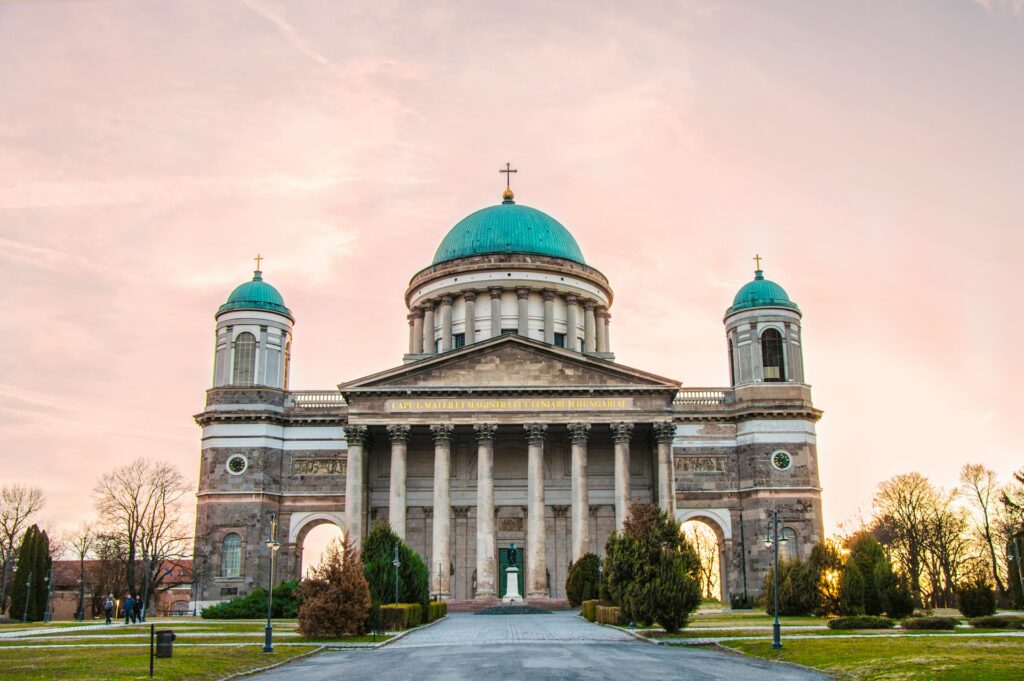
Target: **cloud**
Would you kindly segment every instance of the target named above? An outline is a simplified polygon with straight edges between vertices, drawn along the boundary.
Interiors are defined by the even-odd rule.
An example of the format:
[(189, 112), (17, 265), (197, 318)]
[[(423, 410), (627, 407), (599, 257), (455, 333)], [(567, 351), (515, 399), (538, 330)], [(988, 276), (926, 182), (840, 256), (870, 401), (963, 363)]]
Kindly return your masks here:
[(985, 8), (990, 14), (1003, 13), (1008, 13), (1019, 16), (1024, 15), (1024, 0), (972, 0), (977, 4)]

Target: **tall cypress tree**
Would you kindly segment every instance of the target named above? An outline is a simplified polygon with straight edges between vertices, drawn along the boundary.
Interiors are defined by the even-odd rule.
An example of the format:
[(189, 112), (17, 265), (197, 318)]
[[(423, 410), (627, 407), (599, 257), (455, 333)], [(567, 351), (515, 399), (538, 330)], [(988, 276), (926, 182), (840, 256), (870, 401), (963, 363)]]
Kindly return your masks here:
[(17, 555), (17, 564), (11, 586), (11, 595), (9, 617), (13, 619), (20, 619), (25, 612), (25, 605), (28, 594), (26, 583), (30, 581), (34, 582), (37, 577), (34, 573), (34, 564), (35, 546), (39, 532), (37, 525), (33, 525), (25, 530)]
[(33, 581), (30, 594), (29, 617), (32, 621), (39, 621), (44, 619), (49, 595), (49, 581), (52, 577), (50, 571), (52, 564), (52, 560), (49, 555), (49, 541), (47, 533), (43, 531), (36, 536), (34, 548), (33, 559), (35, 577)]

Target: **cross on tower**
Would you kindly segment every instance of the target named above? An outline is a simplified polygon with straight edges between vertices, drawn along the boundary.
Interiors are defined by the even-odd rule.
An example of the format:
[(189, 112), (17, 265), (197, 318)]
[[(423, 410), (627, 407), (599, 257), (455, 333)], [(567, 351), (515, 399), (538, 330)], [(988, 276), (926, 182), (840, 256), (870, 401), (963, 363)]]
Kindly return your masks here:
[(510, 178), (512, 173), (518, 173), (517, 169), (511, 169), (511, 165), (507, 161), (505, 169), (500, 169), (498, 173), (506, 174), (506, 189), (510, 189)]
[(763, 258), (758, 254), (755, 254), (754, 258), (756, 265), (756, 270), (761, 271), (760, 262)]
[(257, 271), (260, 271), (260, 264), (262, 260), (263, 259), (259, 253), (258, 253), (256, 257), (254, 259), (256, 262), (257, 268), (256, 266)]

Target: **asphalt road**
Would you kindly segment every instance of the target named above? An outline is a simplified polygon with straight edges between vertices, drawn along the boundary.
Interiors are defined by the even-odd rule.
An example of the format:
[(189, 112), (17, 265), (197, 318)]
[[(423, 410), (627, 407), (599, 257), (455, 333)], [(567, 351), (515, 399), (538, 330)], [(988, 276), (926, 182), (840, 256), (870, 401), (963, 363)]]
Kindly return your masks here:
[(638, 641), (620, 631), (588, 623), (571, 613), (555, 613), (551, 615), (517, 616), (483, 616), (456, 614), (434, 626), (414, 633), (399, 641), (379, 649), (328, 652), (299, 661), (251, 678), (263, 681), (325, 681), (346, 680), (401, 681), (482, 681), (629, 680), (657, 681), (668, 680), (780, 681), (826, 679), (824, 675), (709, 649), (657, 646)]

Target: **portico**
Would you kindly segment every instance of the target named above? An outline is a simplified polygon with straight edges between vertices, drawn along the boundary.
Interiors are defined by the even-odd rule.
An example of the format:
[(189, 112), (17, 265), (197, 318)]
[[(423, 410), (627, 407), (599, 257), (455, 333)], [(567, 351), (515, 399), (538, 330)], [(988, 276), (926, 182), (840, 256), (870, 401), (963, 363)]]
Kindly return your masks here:
[[(374, 523), (386, 520), (430, 564), (432, 592), (442, 598), (493, 598), (499, 595), (497, 549), (511, 541), (524, 548), (526, 597), (562, 597), (567, 566), (585, 552), (599, 552), (608, 533), (621, 526), (630, 499), (658, 500), (671, 509), (671, 457), (662, 457), (669, 467), (659, 466), (658, 435), (672, 432), (671, 403), (679, 384), (673, 381), (515, 335), (507, 335), (339, 386), (349, 405), (349, 428), (365, 434), (365, 470), (350, 469), (346, 499), (368, 499), (365, 507), (355, 503), (346, 515), (347, 532), (353, 539), (363, 537)], [(505, 368), (499, 377), (486, 369), (496, 363)], [(509, 386), (509, 372), (516, 374)]]

